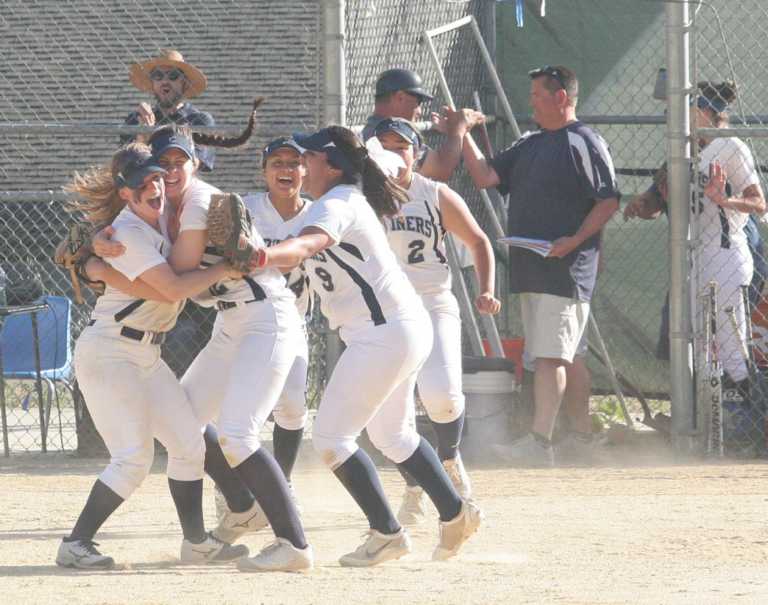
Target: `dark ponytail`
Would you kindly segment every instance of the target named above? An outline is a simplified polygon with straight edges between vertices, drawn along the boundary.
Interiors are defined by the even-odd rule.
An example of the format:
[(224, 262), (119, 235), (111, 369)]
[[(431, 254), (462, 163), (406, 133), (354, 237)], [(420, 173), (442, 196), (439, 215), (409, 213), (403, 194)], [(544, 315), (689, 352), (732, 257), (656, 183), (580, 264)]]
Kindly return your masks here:
[(385, 174), (374, 160), (369, 157), (367, 149), (356, 135), (349, 129), (339, 126), (330, 126), (328, 129), (330, 137), (342, 157), (338, 159), (333, 152), (327, 154), (329, 163), (336, 168), (343, 171), (342, 179), (343, 183), (360, 185), (368, 202), (380, 219), (384, 217), (397, 215), (400, 211), (400, 205), (408, 201), (407, 192), (399, 186), (396, 181)]

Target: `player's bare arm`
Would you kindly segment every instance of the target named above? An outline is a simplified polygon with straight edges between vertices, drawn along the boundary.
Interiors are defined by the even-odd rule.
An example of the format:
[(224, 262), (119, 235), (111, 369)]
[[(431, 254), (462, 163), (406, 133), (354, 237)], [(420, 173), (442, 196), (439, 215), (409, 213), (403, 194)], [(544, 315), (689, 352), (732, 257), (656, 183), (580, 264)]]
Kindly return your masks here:
[(446, 139), (438, 149), (429, 151), (425, 160), (419, 171), (423, 176), (444, 182), (449, 180), (458, 166), (462, 156), (463, 143), (465, 136), (474, 125), (481, 123), (484, 119), (483, 114), (471, 109), (464, 109), (453, 110), (448, 107), (443, 107), (440, 114), (432, 114), (431, 119), (434, 129), (446, 135)]
[(499, 176), (480, 150), (471, 136), (466, 136), (464, 141), (463, 152), (464, 164), (477, 188), (484, 189), (498, 186), (501, 182)]
[(140, 279), (158, 291), (171, 301), (179, 301), (200, 293), (219, 281), (228, 278), (239, 278), (242, 274), (235, 271), (225, 262), (220, 262), (204, 269), (197, 269), (178, 274), (166, 262), (156, 266), (139, 275)]
[(446, 186), (441, 186), (438, 193), (443, 222), (447, 231), (456, 235), (467, 247), (472, 255), (475, 269), (477, 273), (480, 293), (475, 302), (477, 309), (482, 313), (494, 314), (498, 313), (501, 307), (500, 301), (494, 296), (495, 288), (495, 266), (493, 250), (489, 239), (477, 223), (467, 205), (458, 193)]
[(208, 231), (204, 229), (186, 230), (180, 233), (173, 245), (168, 262), (175, 272), (182, 273), (195, 270), (200, 266), (208, 239)]
[(259, 267), (278, 267), (281, 271), (298, 266), (302, 261), (336, 244), (332, 237), (321, 229), (316, 227), (307, 227), (301, 231), (298, 237), (290, 239), (263, 250), (263, 256), (259, 263)]
[(550, 257), (559, 258), (564, 257), (574, 250), (586, 240), (599, 232), (618, 209), (619, 203), (617, 198), (613, 197), (604, 199), (596, 200), (595, 205), (587, 216), (579, 229), (574, 235), (562, 237), (554, 241), (552, 249), (549, 254)]
[(116, 289), (130, 296), (138, 298), (160, 302), (174, 302), (166, 297), (157, 290), (146, 283), (139, 278), (133, 281), (129, 280), (124, 274), (118, 271), (101, 259), (95, 256), (86, 261), (85, 269), (89, 278), (95, 281), (102, 281), (112, 288)]
[(635, 218), (647, 220), (653, 220), (659, 217), (662, 213), (662, 201), (660, 196), (650, 191), (646, 191), (632, 198), (623, 211), (623, 217), (625, 221)]
[(727, 172), (719, 162), (713, 162), (710, 166), (709, 180), (704, 190), (704, 194), (714, 203), (723, 208), (745, 213), (754, 213), (762, 216), (766, 211), (766, 203), (760, 184), (751, 185), (745, 188), (741, 196), (728, 196), (726, 192)]

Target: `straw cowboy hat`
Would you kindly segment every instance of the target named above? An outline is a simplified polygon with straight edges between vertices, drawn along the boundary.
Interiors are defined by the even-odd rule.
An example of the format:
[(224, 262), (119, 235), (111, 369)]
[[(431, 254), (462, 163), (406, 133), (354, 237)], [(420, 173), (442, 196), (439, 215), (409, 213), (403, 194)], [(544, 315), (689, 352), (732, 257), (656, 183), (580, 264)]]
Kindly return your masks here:
[(186, 77), (188, 86), (184, 92), (185, 98), (192, 98), (198, 96), (206, 89), (207, 79), (201, 70), (189, 63), (185, 62), (181, 53), (175, 50), (162, 50), (160, 55), (145, 62), (132, 64), (129, 71), (131, 83), (139, 89), (152, 94), (153, 90), (150, 74), (155, 67), (175, 67), (181, 70)]

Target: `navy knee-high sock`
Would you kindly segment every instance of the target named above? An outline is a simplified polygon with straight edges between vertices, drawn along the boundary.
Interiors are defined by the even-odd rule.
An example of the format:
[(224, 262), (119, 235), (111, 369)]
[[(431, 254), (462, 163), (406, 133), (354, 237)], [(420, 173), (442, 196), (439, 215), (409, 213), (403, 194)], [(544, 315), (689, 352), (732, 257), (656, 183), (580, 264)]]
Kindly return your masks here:
[(437, 436), (438, 447), (437, 452), (441, 461), (452, 459), (458, 455), (458, 448), (460, 443), (464, 425), (465, 415), (463, 411), (460, 416), (451, 422), (445, 423), (439, 423), (431, 421), (432, 426)]
[(255, 497), (265, 514), (276, 536), (288, 540), (297, 548), (302, 549), (306, 547), (307, 543), (297, 509), (290, 492), (288, 484), (280, 468), (272, 456), (261, 447), (235, 468), (235, 469)]
[(374, 465), (369, 456), (359, 448), (353, 455), (333, 471), (367, 517), (370, 527), (384, 534), (392, 534), (400, 531), (400, 526), (390, 508)]
[(205, 540), (206, 536), (202, 507), (203, 480), (183, 481), (175, 480), (168, 477), (168, 483), (170, 492), (175, 505), (185, 539), (193, 543), (199, 544)]
[(282, 470), (287, 480), (290, 482), (291, 474), (297, 458), (303, 435), (304, 429), (292, 430), (285, 429), (275, 423), (273, 431), (273, 439), (274, 457)]
[(435, 451), (427, 441), (422, 437), (418, 447), (410, 457), (398, 465), (403, 467), (407, 472), (411, 474), (425, 491), (437, 508), (441, 521), (448, 521), (456, 517), (460, 512), (462, 503), (460, 497), (453, 486)]
[(229, 509), (234, 512), (244, 512), (251, 508), (254, 502), (254, 497), (240, 477), (229, 465), (223, 453), (218, 440), (218, 435), (215, 426), (208, 424), (204, 432), (205, 449), (204, 470), (216, 484), (226, 499)]
[(408, 487), (418, 487), (418, 483), (405, 469), (398, 465), (397, 469), (400, 474), (405, 481)]
[(96, 480), (94, 484), (84, 507), (70, 535), (65, 541), (82, 540), (92, 540), (99, 529), (107, 519), (125, 500), (100, 480)]

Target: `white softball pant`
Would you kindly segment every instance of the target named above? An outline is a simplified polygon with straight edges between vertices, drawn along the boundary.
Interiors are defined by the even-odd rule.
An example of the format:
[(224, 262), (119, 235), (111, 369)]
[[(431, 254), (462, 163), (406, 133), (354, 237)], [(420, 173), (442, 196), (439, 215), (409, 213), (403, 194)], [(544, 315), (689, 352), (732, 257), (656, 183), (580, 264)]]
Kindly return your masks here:
[(205, 448), (198, 420), (178, 380), (160, 356), (160, 346), (136, 342), (119, 335), (119, 324), (97, 324), (83, 331), (75, 345), (74, 366), (78, 382), (93, 420), (111, 455), (110, 463), (98, 478), (123, 499), (127, 499), (149, 473), (153, 461), (155, 436), (166, 448), (168, 453), (167, 477), (181, 481), (202, 480)]
[[(297, 347), (295, 360), (289, 372), (283, 389), (272, 413), (275, 422), (282, 428), (288, 430), (298, 430), (305, 427), (308, 415), (306, 396), (309, 354), (306, 333), (306, 328), (303, 327), (304, 339)], [(223, 325), (224, 312), (217, 315), (212, 334), (216, 335)]]
[(465, 400), (462, 388), (461, 320), (458, 304), (454, 295), (449, 291), (442, 294), (422, 297), (431, 321), (434, 334), (432, 349), (417, 378), (419, 396), (430, 419), (437, 423), (449, 423), (461, 416), (465, 408)]
[(269, 299), (222, 311), (221, 326), (190, 366), (181, 381), (198, 418), (203, 425), (215, 420), (223, 453), (232, 467), (236, 467), (260, 448), (259, 433), (282, 393), (289, 373), (306, 344), (299, 316), (293, 301), (273, 300)]
[[(734, 382), (738, 382), (748, 377), (748, 369), (742, 353), (741, 342), (746, 340), (746, 319), (742, 289), (742, 285), (746, 278), (741, 271), (724, 267), (715, 258), (706, 263), (702, 263), (701, 276), (701, 293), (705, 295), (709, 281), (714, 281), (718, 283), (716, 331), (716, 341), (718, 354), (723, 368)], [(738, 332), (734, 330), (733, 324), (725, 310), (729, 306), (733, 307), (738, 327)], [(701, 302), (698, 307), (701, 311)], [(751, 270), (749, 274), (751, 280)]]
[(367, 327), (343, 335), (346, 346), (335, 367), (324, 392), (313, 427), (313, 445), (325, 463), (334, 470), (359, 449), (356, 441), (363, 428), (367, 428), (370, 440), (385, 456), (397, 464), (410, 457), (418, 446), (420, 438), (415, 429), (414, 417), (415, 413), (414, 390), (417, 374), (429, 354), (432, 344), (432, 331), (428, 316), (423, 308), (388, 317), (385, 324)]

